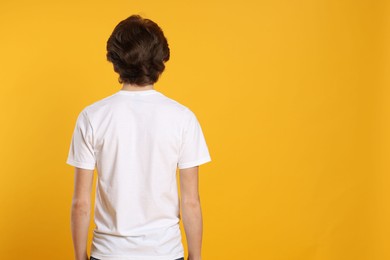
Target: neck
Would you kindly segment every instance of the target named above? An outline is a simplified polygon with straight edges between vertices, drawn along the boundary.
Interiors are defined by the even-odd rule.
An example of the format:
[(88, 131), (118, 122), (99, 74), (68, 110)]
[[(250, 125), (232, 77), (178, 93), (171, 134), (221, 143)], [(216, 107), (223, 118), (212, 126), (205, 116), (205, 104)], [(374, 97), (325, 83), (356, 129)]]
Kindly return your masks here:
[(121, 89), (121, 90), (136, 91), (150, 90), (154, 89), (154, 88), (153, 84), (148, 85), (144, 86), (135, 85), (135, 84), (124, 83)]

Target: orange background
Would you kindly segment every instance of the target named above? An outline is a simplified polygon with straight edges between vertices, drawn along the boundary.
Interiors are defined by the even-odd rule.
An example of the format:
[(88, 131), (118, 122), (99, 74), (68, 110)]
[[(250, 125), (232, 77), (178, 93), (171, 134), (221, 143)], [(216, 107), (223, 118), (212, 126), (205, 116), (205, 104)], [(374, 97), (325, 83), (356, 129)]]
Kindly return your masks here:
[(5, 259), (74, 259), (70, 230), (70, 208), (73, 189), (73, 168), (65, 163), (77, 115), (84, 107), (117, 91), (121, 87), (111, 65), (105, 59), (105, 43), (116, 24), (132, 14), (139, 14), (156, 22), (163, 28), (171, 47), (171, 59), (155, 89), (193, 109), (201, 123), (213, 161), (200, 167), (200, 189), (204, 221), (203, 259), (326, 260), (389, 260), (390, 228), (389, 158), (390, 154), (390, 98), (389, 1), (352, 0), (200, 1), (74, 1), (1, 1), (0, 6), (0, 148), (1, 171), (0, 198), (0, 258)]

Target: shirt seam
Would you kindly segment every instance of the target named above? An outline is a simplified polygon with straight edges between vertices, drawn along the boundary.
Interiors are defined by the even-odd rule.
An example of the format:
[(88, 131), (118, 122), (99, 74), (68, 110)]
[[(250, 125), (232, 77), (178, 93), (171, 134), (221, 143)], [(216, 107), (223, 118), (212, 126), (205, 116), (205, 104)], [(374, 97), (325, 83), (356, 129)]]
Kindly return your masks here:
[(85, 113), (85, 116), (88, 122), (89, 127), (91, 128), (92, 136), (92, 147), (94, 152), (94, 156), (96, 159), (95, 143), (95, 138), (94, 129), (92, 125), (91, 121), (88, 115), (87, 109), (86, 108), (83, 112)]
[(178, 167), (179, 169), (181, 168), (190, 166), (194, 164), (198, 164), (198, 165), (211, 161), (211, 157), (210, 156), (206, 156), (201, 158), (200, 159), (189, 162), (182, 163), (178, 163)]
[(183, 253), (175, 255), (167, 256), (110, 256), (98, 254), (94, 253), (95, 254), (91, 254), (91, 256), (97, 259), (114, 260), (135, 260), (133, 259), (140, 260), (169, 260), (173, 259), (182, 258), (184, 257), (184, 251)]
[(77, 166), (85, 166), (89, 168), (93, 168), (91, 167), (95, 168), (95, 162), (94, 164), (87, 162), (89, 163), (85, 162), (82, 162), (71, 159), (67, 159), (67, 163), (72, 165), (75, 166), (72, 164), (77, 164)]

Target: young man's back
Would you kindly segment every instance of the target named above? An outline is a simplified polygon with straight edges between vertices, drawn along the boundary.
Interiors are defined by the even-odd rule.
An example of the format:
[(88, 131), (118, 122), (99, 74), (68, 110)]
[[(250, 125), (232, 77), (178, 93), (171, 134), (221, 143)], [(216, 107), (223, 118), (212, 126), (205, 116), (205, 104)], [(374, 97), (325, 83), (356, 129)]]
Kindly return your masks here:
[(176, 176), (176, 170), (192, 167), (211, 161), (210, 155), (199, 123), (194, 113), (186, 107), (154, 89), (131, 91), (122, 89), (111, 95), (86, 107), (78, 116), (67, 161), (68, 164), (85, 169), (97, 169), (98, 175), (95, 204), (95, 227), (91, 252), (91, 256), (98, 259), (171, 260), (184, 256), (179, 225), (180, 215)]

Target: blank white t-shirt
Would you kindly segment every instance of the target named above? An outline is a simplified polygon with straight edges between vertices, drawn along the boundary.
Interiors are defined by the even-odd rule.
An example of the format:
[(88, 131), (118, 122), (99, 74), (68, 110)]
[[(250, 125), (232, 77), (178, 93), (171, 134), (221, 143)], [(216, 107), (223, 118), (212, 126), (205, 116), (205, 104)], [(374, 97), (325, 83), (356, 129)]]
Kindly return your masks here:
[(196, 166), (211, 161), (209, 151), (200, 125), (195, 115), (190, 109), (156, 90), (137, 91), (121, 90), (84, 108), (78, 116), (74, 130), (66, 163), (76, 167), (92, 170), (96, 168), (98, 175), (96, 190), (94, 222), (96, 226), (93, 233), (91, 256), (103, 260), (173, 260), (184, 256), (179, 224), (180, 216), (176, 174), (176, 170)]

